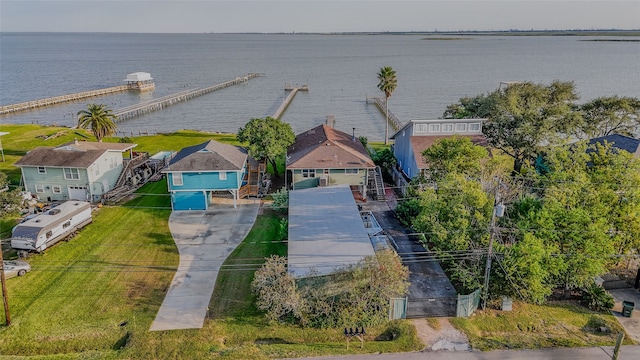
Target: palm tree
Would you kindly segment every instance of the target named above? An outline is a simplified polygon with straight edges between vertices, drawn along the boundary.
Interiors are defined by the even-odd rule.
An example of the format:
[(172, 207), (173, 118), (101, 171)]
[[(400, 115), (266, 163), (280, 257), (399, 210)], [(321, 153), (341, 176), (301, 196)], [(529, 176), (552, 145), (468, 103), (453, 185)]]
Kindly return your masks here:
[(377, 75), (379, 81), (378, 85), (378, 89), (385, 93), (385, 97), (386, 117), (385, 140), (384, 144), (387, 145), (388, 141), (389, 114), (388, 107), (388, 100), (397, 86), (397, 79), (395, 70), (390, 66), (386, 66), (381, 68)]
[(77, 113), (78, 117), (78, 128), (88, 129), (88, 127), (100, 143), (104, 137), (111, 136), (115, 134), (117, 130), (117, 126), (115, 122), (117, 118), (113, 113), (112, 110), (107, 108), (106, 105), (100, 104), (89, 104), (86, 110), (82, 110)]

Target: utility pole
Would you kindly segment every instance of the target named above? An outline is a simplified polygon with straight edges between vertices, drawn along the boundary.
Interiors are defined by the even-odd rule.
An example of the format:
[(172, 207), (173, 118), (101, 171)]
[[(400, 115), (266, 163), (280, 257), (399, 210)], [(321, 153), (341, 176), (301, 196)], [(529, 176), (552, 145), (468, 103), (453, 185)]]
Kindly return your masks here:
[(490, 273), (491, 266), (493, 253), (493, 245), (495, 234), (495, 230), (496, 218), (504, 216), (504, 205), (501, 203), (494, 205), (491, 222), (490, 229), (490, 237), (486, 264), (484, 277), (483, 298), (483, 305), (482, 307), (485, 311), (488, 298), (488, 289)]
[(1, 246), (0, 244), (0, 281), (2, 289), (2, 293), (4, 309), (5, 314), (6, 326), (10, 326), (11, 322), (9, 308), (7, 292), (3, 258)]

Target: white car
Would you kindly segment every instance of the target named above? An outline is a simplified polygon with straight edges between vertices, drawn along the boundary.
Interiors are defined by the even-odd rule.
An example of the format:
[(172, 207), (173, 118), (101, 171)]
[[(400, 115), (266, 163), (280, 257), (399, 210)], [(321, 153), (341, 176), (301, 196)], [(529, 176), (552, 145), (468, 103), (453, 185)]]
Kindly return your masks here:
[(21, 260), (9, 260), (3, 261), (5, 276), (5, 278), (11, 278), (17, 276), (22, 276), (32, 269), (31, 268), (28, 262)]

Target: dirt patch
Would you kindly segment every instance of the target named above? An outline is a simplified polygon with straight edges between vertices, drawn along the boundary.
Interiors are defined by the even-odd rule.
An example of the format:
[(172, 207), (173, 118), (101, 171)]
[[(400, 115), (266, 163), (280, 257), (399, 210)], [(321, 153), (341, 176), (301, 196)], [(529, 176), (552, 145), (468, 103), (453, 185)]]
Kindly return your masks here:
[(440, 350), (455, 351), (469, 351), (470, 347), (468, 339), (465, 334), (462, 333), (453, 327), (447, 318), (438, 318), (438, 328), (437, 330), (430, 326), (427, 319), (414, 319), (412, 322), (416, 329), (418, 337), (420, 338), (425, 345), (424, 351), (436, 351)]

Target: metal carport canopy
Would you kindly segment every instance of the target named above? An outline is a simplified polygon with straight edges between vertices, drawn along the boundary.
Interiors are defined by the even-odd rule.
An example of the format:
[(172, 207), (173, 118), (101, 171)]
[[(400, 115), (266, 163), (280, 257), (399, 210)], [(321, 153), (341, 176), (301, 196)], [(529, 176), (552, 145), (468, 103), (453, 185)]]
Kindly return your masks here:
[(290, 191), (289, 195), (288, 256), (288, 271), (295, 277), (303, 277), (309, 275), (325, 275), (348, 265), (355, 264), (367, 256), (376, 255), (349, 186), (345, 185), (338, 186), (321, 187)]

